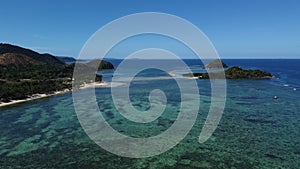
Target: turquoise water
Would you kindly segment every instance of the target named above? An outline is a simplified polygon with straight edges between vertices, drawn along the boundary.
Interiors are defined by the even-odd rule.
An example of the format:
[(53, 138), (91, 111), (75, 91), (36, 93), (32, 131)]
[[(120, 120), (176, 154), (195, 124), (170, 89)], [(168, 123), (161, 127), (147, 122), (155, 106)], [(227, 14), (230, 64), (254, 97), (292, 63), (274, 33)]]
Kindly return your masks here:
[[(279, 78), (267, 80), (235, 80), (227, 81), (227, 100), (224, 114), (216, 131), (208, 141), (202, 144), (198, 144), (198, 137), (208, 112), (210, 101), (210, 85), (208, 80), (197, 80), (200, 90), (201, 97), (200, 110), (196, 123), (185, 139), (172, 149), (157, 156), (141, 159), (133, 159), (116, 156), (104, 150), (94, 143), (85, 133), (80, 125), (74, 110), (71, 93), (51, 97), (11, 106), (0, 108), (0, 168), (141, 168), (260, 168), (299, 168), (300, 164), (300, 70), (300, 60), (224, 60), (229, 65), (240, 65), (246, 68), (258, 68), (271, 72)], [(141, 124), (128, 121), (117, 112), (112, 102), (109, 88), (96, 88), (96, 94), (99, 107), (109, 124), (121, 133), (135, 137), (147, 137), (156, 135), (164, 131), (172, 125), (178, 114), (180, 98), (178, 86), (170, 79), (168, 80), (146, 81), (137, 81), (132, 83), (130, 97), (133, 105), (140, 110), (147, 110), (150, 106), (147, 99), (150, 91), (157, 88), (161, 89), (166, 93), (168, 100), (167, 108), (160, 118), (148, 124)], [(277, 100), (272, 99), (274, 95), (278, 96)], [(81, 90), (83, 95), (88, 91)]]

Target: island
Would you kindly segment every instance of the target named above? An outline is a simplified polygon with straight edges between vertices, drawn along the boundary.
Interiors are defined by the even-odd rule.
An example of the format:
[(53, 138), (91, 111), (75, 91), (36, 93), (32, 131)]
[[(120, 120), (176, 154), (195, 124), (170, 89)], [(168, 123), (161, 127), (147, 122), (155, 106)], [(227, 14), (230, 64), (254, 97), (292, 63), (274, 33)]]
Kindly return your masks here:
[[(75, 60), (66, 57), (62, 58), (57, 57), (50, 54), (41, 54), (31, 50), (9, 44), (0, 44), (0, 106), (11, 101), (18, 102), (18, 100), (29, 100), (61, 93), (72, 91), (72, 80), (75, 63), (70, 64), (66, 64), (65, 61)], [(109, 69), (114, 69), (114, 66), (109, 62), (101, 60), (98, 70)], [(95, 74), (95, 81), (81, 81), (78, 86), (83, 86), (89, 83), (102, 82), (102, 75)], [(96, 63), (100, 63), (100, 62), (91, 61), (85, 64), (81, 63), (76, 65), (86, 68)]]
[[(247, 70), (242, 68), (238, 66), (234, 66), (227, 69), (223, 72), (219, 71), (214, 72), (210, 72), (210, 74), (213, 76), (210, 76), (216, 79), (224, 78), (224, 73), (226, 79), (267, 79), (274, 78), (271, 73), (260, 70)], [(196, 77), (200, 79), (210, 79), (209, 73), (206, 72), (204, 73), (192, 73), (182, 75), (185, 77)], [(208, 64), (209, 69), (218, 69), (223, 68), (219, 66), (221, 65), (225, 65), (227, 68), (227, 66), (225, 63), (221, 62), (217, 64), (216, 63), (220, 61), (218, 59), (217, 61), (213, 61), (212, 64)]]
[(228, 68), (228, 66), (223, 62), (219, 59), (217, 59), (211, 62), (206, 65), (205, 64), (205, 69), (208, 70), (212, 70), (219, 69)]

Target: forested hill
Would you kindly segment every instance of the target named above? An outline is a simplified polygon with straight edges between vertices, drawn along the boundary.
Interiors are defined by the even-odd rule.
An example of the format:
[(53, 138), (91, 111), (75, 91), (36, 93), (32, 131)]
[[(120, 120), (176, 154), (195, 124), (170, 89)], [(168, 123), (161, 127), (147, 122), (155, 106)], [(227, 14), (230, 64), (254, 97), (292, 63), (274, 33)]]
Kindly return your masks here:
[[(24, 62), (30, 61), (30, 63), (35, 64), (40, 64), (59, 65), (64, 65), (65, 63), (60, 60), (56, 57), (50, 54), (40, 54), (36, 52), (29, 49), (24, 48), (17, 46), (9, 44), (5, 44), (1, 43), (0, 46), (0, 63), (1, 65), (14, 64), (14, 62), (12, 61), (17, 60), (24, 59)], [(8, 55), (10, 59), (5, 59)], [(20, 62), (16, 62), (17, 65)]]
[[(11, 100), (20, 99), (24, 99), (30, 97), (34, 94), (41, 93), (47, 94), (66, 89), (72, 89), (72, 80), (75, 63), (71, 64), (66, 64), (64, 61), (66, 58), (59, 59), (59, 58), (49, 54), (40, 54), (34, 51), (20, 47), (8, 44), (0, 44), (0, 102), (8, 102)], [(99, 70), (108, 69), (114, 69), (114, 66), (110, 62), (102, 61), (101, 62), (95, 60), (88, 63), (79, 63), (76, 65), (85, 70), (91, 69), (94, 73), (94, 69), (95, 64), (100, 64), (98, 68)], [(102, 79), (101, 75), (96, 74), (95, 81), (101, 81)], [(81, 83), (89, 83), (90, 81), (83, 79), (80, 83), (75, 85), (81, 86)]]
[(56, 57), (60, 60), (65, 63), (70, 62), (76, 62), (76, 59), (72, 57), (62, 56), (60, 56)]

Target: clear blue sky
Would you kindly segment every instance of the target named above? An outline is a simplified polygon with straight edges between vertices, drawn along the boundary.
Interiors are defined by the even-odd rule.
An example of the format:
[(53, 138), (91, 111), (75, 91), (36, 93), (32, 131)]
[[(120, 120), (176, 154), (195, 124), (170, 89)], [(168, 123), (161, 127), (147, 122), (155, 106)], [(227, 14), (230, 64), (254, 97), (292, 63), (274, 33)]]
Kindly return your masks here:
[(221, 58), (300, 58), (300, 1), (296, 0), (228, 0), (192, 0), (188, 1), (170, 0), (128, 0), (76, 1), (67, 0), (63, 1), (57, 0), (8, 0), (6, 1), (1, 1), (0, 20), (0, 42), (10, 43), (33, 49), (42, 53), (48, 52), (57, 55), (66, 55), (76, 57), (87, 39), (96, 31), (101, 27), (113, 20), (126, 15), (139, 12), (161, 12), (173, 14), (186, 19), (200, 28), (209, 38), (215, 46), (219, 53)]

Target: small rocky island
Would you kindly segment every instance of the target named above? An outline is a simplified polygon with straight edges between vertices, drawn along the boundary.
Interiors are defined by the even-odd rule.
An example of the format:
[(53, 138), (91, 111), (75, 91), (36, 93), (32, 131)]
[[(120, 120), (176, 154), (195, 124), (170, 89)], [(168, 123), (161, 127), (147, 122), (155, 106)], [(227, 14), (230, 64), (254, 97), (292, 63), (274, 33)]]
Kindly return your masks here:
[(219, 69), (228, 68), (228, 66), (219, 59), (217, 59), (211, 62), (206, 65), (205, 64), (205, 69), (208, 70), (212, 70)]
[[(274, 77), (271, 73), (260, 70), (247, 70), (237, 66), (233, 66), (224, 71), (226, 80), (227, 79), (269, 79)], [(221, 69), (220, 65), (223, 65), (224, 68), (228, 67), (227, 65), (219, 60), (216, 60), (212, 62), (205, 66), (207, 71), (208, 70), (217, 69)], [(200, 79), (209, 79), (209, 74), (207, 73), (193, 73), (191, 74), (185, 74), (182, 76), (189, 77), (196, 77)], [(224, 78), (223, 73), (221, 72), (211, 72), (212, 77), (217, 78), (215, 79)]]

